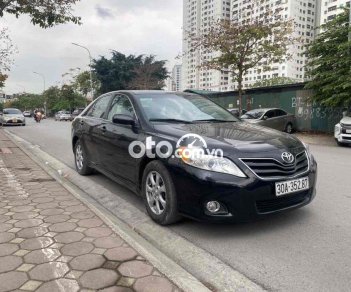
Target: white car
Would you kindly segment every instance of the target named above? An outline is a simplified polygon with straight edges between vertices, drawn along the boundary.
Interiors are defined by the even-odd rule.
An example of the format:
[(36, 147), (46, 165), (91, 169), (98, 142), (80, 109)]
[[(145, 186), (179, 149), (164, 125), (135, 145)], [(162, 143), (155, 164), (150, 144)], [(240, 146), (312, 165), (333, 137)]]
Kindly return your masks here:
[(72, 121), (73, 119), (73, 118), (70, 112), (66, 111), (59, 111), (55, 116), (55, 120), (58, 121)]
[(335, 130), (334, 135), (335, 139), (339, 146), (343, 146), (347, 144), (351, 145), (351, 112), (350, 112), (342, 119), (341, 119), (340, 123), (335, 126)]
[(3, 125), (20, 125), (24, 126), (26, 125), (26, 121), (25, 118), (20, 110), (13, 108), (7, 108), (3, 110), (3, 111), (0, 115), (0, 124)]

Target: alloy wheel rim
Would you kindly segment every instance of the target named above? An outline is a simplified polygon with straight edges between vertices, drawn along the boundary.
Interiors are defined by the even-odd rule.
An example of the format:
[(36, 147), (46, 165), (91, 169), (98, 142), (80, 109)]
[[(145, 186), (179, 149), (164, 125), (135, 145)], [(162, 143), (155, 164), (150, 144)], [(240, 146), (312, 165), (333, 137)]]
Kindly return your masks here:
[(83, 167), (83, 163), (84, 161), (82, 148), (80, 144), (78, 146), (77, 144), (76, 151), (76, 164), (79, 170), (81, 170)]
[(165, 212), (166, 206), (167, 205), (166, 198), (166, 189), (163, 178), (162, 177), (158, 172), (154, 171), (153, 171), (148, 174), (146, 181), (146, 196), (148, 204), (153, 213), (157, 214), (155, 215), (160, 215)]
[(290, 125), (288, 125), (287, 132), (290, 133), (292, 132), (292, 126)]

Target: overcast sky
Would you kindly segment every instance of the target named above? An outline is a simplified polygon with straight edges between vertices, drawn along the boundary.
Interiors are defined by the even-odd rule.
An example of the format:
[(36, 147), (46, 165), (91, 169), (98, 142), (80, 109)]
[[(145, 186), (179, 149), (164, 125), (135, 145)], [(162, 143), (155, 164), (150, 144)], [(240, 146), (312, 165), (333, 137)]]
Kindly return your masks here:
[(83, 25), (66, 24), (45, 30), (32, 25), (27, 17), (16, 18), (8, 16), (1, 19), (1, 24), (9, 27), (11, 37), (19, 52), (15, 57), (15, 64), (12, 68), (4, 92), (9, 94), (23, 91), (39, 93), (43, 90), (43, 83), (39, 76), (31, 72), (36, 71), (45, 74), (47, 87), (60, 83), (63, 80), (61, 76), (71, 68), (78, 68), (86, 69), (89, 61), (87, 52), (80, 48), (73, 46), (72, 41), (88, 47), (91, 51), (93, 58), (97, 58), (101, 55), (109, 56), (111, 48), (126, 54), (155, 54), (158, 59), (169, 60), (169, 68), (180, 61), (174, 59), (181, 52), (182, 40), (182, 0), (82, 0), (75, 8), (75, 14), (81, 16)]

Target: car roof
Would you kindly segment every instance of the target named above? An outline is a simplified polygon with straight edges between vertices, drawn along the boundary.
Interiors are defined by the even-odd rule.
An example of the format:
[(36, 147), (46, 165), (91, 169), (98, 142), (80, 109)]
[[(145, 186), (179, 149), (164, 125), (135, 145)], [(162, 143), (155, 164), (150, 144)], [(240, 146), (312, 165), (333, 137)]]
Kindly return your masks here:
[(110, 93), (122, 93), (134, 95), (138, 95), (151, 94), (156, 95), (171, 94), (175, 94), (190, 95), (194, 95), (194, 93), (190, 93), (181, 91), (173, 91), (155, 90), (120, 90), (118, 91), (107, 92)]
[(275, 110), (279, 110), (277, 109), (282, 110), (278, 108), (259, 108), (250, 110), (251, 111), (259, 110), (264, 111)]

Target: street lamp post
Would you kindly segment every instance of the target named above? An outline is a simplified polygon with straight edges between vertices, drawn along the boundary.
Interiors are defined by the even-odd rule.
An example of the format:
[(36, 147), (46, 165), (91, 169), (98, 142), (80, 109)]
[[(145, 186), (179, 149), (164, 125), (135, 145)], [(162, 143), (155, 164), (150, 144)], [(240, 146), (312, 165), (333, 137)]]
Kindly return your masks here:
[[(45, 92), (46, 88), (46, 80), (44, 75), (40, 73), (36, 72), (32, 72), (35, 74), (40, 76), (43, 80), (43, 87), (44, 85), (43, 89), (44, 87), (43, 93)], [(47, 116), (47, 103), (45, 98), (44, 105), (45, 116)]]
[(74, 45), (80, 47), (84, 49), (88, 52), (89, 56), (90, 72), (90, 80), (91, 94), (93, 100), (94, 98), (94, 94), (93, 83), (92, 66), (92, 58), (90, 50), (86, 47), (76, 43), (71, 43)]

